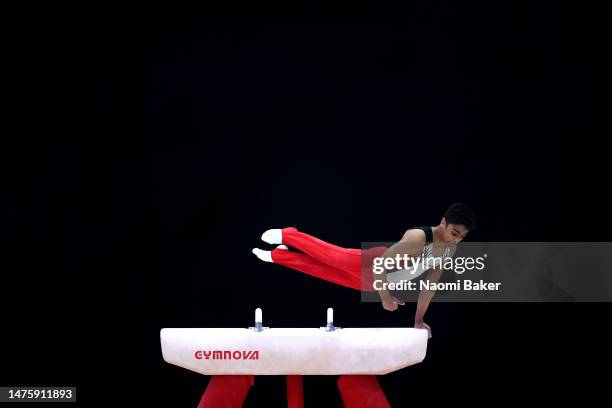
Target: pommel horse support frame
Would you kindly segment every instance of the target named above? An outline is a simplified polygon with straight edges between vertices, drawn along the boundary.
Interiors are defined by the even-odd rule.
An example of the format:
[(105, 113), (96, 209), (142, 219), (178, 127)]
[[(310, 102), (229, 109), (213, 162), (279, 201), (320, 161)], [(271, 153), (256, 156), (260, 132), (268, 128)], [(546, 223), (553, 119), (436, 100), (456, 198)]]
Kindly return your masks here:
[(318, 328), (263, 328), (261, 309), (257, 309), (254, 328), (163, 328), (160, 334), (163, 359), (167, 362), (201, 374), (212, 376), (197, 408), (241, 407), (254, 380), (254, 375), (287, 375), (288, 408), (300, 408), (304, 406), (302, 375), (339, 375), (338, 385), (344, 406), (350, 408), (375, 408), (390, 407), (385, 395), (375, 376), (386, 374), (423, 361), (426, 354), (428, 335), (426, 330), (410, 328), (336, 328), (333, 324), (333, 309), (327, 310), (327, 326)]

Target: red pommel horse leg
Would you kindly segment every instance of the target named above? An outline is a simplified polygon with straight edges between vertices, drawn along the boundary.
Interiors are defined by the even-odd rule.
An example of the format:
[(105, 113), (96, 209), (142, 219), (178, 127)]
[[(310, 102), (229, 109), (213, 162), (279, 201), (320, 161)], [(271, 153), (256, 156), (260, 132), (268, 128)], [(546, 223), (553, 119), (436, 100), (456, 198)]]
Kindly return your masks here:
[(198, 405), (198, 408), (239, 408), (243, 405), (251, 385), (254, 383), (254, 376), (250, 375), (214, 375), (211, 379)]
[[(198, 405), (198, 408), (241, 408), (248, 394), (250, 387), (254, 382), (254, 376), (250, 375), (217, 375), (212, 377)], [(287, 375), (287, 394), (288, 408), (304, 408), (303, 388), (302, 375)]]
[[(241, 408), (254, 381), (254, 375), (217, 375), (212, 377), (199, 403), (198, 408)], [(389, 402), (374, 375), (341, 375), (337, 382), (344, 406), (348, 408), (390, 408)], [(287, 394), (288, 408), (304, 408), (303, 384), (301, 375), (287, 375)]]
[(342, 399), (344, 406), (348, 408), (390, 408), (390, 405), (384, 393), (377, 380), (375, 375), (342, 375), (338, 378), (337, 383)]
[(288, 408), (304, 408), (303, 383), (301, 375), (286, 375), (287, 383), (287, 394)]

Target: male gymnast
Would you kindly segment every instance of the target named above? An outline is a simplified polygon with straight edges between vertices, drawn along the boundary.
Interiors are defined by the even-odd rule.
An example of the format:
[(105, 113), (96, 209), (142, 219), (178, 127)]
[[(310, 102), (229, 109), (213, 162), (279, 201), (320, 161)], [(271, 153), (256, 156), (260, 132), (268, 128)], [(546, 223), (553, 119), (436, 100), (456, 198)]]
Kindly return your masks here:
[[(476, 228), (474, 214), (465, 203), (454, 203), (449, 207), (438, 225), (433, 227), (416, 227), (407, 230), (399, 242), (388, 248), (383, 246), (364, 250), (339, 247), (299, 231), (294, 227), (267, 230), (260, 238), (266, 243), (279, 245), (270, 252), (255, 247), (252, 251), (262, 261), (277, 263), (342, 286), (364, 291), (378, 291), (384, 310), (393, 311), (405, 303), (394, 297), (384, 286), (379, 290), (374, 289), (373, 280), (377, 279), (387, 283), (385, 272), (377, 276), (373, 275), (372, 264), (374, 257), (393, 258), (406, 255), (410, 258), (423, 257), (445, 258), (454, 256), (457, 244), (465, 238), (468, 232)], [(431, 338), (431, 327), (424, 322), (424, 315), (436, 290), (422, 290), (419, 295), (414, 322), (414, 328), (426, 329)], [(425, 264), (420, 262), (412, 272), (414, 278), (427, 271), (428, 282), (435, 283), (440, 279), (443, 270), (439, 265), (427, 270)], [(302, 252), (289, 251), (289, 247), (297, 249)]]

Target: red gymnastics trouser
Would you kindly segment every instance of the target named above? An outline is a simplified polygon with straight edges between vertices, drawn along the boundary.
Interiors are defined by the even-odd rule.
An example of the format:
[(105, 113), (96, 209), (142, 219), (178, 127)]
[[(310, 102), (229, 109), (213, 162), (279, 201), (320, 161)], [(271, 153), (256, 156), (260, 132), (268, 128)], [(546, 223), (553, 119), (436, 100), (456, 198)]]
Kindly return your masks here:
[(271, 251), (273, 262), (339, 285), (363, 291), (374, 291), (371, 266), (374, 258), (382, 255), (388, 249), (384, 247), (377, 247), (365, 250), (344, 248), (328, 243), (310, 235), (301, 232), (292, 227), (282, 229), (282, 244), (298, 249), (304, 253), (300, 253), (278, 248)]

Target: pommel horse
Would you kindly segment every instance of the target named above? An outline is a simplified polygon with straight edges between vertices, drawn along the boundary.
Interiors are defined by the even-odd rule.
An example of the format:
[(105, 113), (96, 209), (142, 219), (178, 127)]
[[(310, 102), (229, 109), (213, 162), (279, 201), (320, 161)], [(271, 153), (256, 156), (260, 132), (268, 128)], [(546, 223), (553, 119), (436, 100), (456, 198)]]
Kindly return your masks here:
[(255, 326), (247, 328), (163, 328), (160, 334), (163, 359), (171, 364), (212, 377), (199, 403), (197, 408), (238, 408), (242, 406), (256, 375), (287, 375), (287, 396), (289, 408), (304, 408), (302, 375), (339, 375), (337, 383), (344, 406), (348, 408), (376, 408), (391, 407), (375, 376), (386, 374), (423, 361), (426, 354), (428, 335), (426, 330), (410, 328), (342, 328), (333, 326), (333, 309), (327, 309), (327, 323), (325, 327), (315, 328), (271, 328), (263, 326), (262, 311), (258, 308), (255, 314)]

